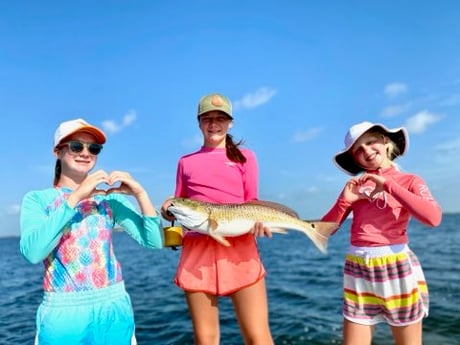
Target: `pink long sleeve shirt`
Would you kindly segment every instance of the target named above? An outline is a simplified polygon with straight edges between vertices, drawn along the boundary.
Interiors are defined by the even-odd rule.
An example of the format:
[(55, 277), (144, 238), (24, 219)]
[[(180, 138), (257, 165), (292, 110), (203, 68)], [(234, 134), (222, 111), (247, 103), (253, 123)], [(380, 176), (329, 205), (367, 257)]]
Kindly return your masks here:
[(419, 177), (413, 174), (403, 173), (392, 167), (385, 169), (380, 169), (379, 174), (385, 177), (384, 192), (379, 195), (377, 200), (373, 201), (362, 199), (351, 204), (340, 196), (327, 214), (321, 220), (335, 222), (342, 224), (350, 213), (353, 212), (350, 241), (353, 246), (367, 247), (408, 243), (407, 228), (411, 215), (422, 223), (431, 226), (436, 226), (441, 223), (442, 213), (440, 206), (436, 203), (424, 181)]
[(227, 158), (225, 148), (213, 148), (203, 147), (198, 151), (184, 156), (179, 160), (176, 178), (176, 187), (175, 196), (189, 198), (197, 200), (218, 203), (241, 203), (258, 198), (258, 170), (256, 158), (252, 151), (244, 148), (240, 149), (246, 158), (247, 162), (243, 164), (234, 162)]

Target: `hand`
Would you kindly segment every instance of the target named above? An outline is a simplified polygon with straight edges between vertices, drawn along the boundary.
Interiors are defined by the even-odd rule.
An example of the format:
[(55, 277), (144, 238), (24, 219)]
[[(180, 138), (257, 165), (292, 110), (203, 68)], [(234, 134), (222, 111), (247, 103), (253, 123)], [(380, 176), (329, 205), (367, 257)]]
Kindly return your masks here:
[(364, 194), (360, 193), (360, 189), (359, 191), (360, 185), (359, 180), (355, 178), (351, 178), (353, 179), (348, 180), (344, 187), (342, 191), (342, 197), (351, 204), (361, 199), (365, 199), (366, 197)]
[(256, 222), (252, 228), (251, 228), (250, 232), (254, 234), (255, 236), (259, 237), (263, 237), (268, 236), (266, 237), (270, 238), (272, 237), (272, 233), (270, 229), (270, 228), (263, 226), (265, 225), (261, 222)]
[(167, 220), (172, 222), (176, 218), (171, 213), (167, 211), (167, 209), (171, 204), (174, 197), (172, 196), (171, 196), (164, 201), (161, 207), (161, 214), (163, 218)]
[(362, 185), (369, 181), (374, 182), (375, 184), (374, 188), (372, 189), (366, 194), (369, 199), (372, 200), (377, 197), (378, 194), (384, 191), (384, 184), (386, 180), (385, 177), (384, 177), (380, 175), (366, 173), (359, 177), (358, 181), (360, 185)]
[[(111, 186), (106, 192), (107, 195), (113, 193), (118, 193), (130, 195), (136, 198), (139, 205), (141, 211), (144, 216), (149, 216), (156, 217), (157, 213), (153, 204), (150, 199), (149, 195), (139, 182), (136, 181), (129, 173), (121, 171), (114, 171), (108, 176), (108, 180), (107, 184)], [(121, 184), (117, 187), (113, 186), (118, 183)]]
[(121, 171), (114, 171), (108, 176), (108, 180), (107, 184), (110, 186), (114, 186), (117, 182), (121, 184), (117, 187), (110, 187), (106, 192), (106, 194), (114, 193), (118, 193), (130, 195), (137, 197), (146, 192), (144, 189), (129, 173)]
[(89, 198), (94, 194), (98, 194), (101, 192), (95, 188), (100, 184), (109, 184), (109, 177), (107, 173), (103, 170), (100, 170), (88, 175), (82, 182), (69, 196), (67, 200), (69, 204), (73, 207), (79, 202), (84, 199)]

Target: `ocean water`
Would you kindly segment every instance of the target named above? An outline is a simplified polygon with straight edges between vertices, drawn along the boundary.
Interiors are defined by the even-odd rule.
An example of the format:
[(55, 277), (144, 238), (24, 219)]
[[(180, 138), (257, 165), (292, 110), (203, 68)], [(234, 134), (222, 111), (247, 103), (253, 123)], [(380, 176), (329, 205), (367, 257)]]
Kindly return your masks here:
[[(345, 251), (348, 244), (348, 223), (345, 223), (337, 234), (330, 238), (328, 254), (322, 255), (303, 234), (293, 231), (286, 235), (274, 234), (272, 239), (259, 239), (259, 247), (267, 273), (267, 284), (272, 334), (277, 345), (324, 344), (340, 344), (342, 328), (341, 304), (342, 286), (342, 269)], [(182, 292), (172, 282), (180, 251), (168, 249), (153, 251), (140, 247), (125, 233), (115, 233), (114, 238), (115, 252), (122, 266), (127, 289), (130, 294), (135, 312), (138, 345), (193, 344), (193, 338), (191, 325)], [(428, 228), (414, 221), (409, 225), (410, 246), (417, 255), (424, 269), (430, 292), (430, 315), (424, 322), (424, 345), (449, 345), (460, 344), (460, 232), (457, 228), (460, 223), (460, 214), (444, 215), (442, 224), (437, 228)], [(35, 332), (35, 314), (42, 297), (42, 264), (30, 265), (22, 258), (18, 249), (19, 238), (2, 238), (0, 242), (0, 345), (32, 345)], [(220, 302), (221, 336), (221, 345), (243, 344), (229, 298), (222, 298)], [(392, 344), (390, 328), (385, 324), (378, 324), (372, 344), (377, 345)]]

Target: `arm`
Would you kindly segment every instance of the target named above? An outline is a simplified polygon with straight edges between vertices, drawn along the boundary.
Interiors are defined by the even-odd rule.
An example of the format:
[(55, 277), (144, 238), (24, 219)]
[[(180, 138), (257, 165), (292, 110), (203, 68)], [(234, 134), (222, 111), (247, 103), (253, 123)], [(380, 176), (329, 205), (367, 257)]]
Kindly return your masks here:
[[(244, 168), (243, 179), (244, 201), (246, 202), (252, 200), (258, 200), (258, 169), (257, 160), (255, 155), (252, 151), (248, 150), (243, 152), (246, 158), (246, 162)], [(251, 230), (251, 231), (255, 236), (262, 237), (266, 236), (270, 238), (272, 235), (270, 228), (264, 226), (263, 222), (256, 222)]]
[(384, 190), (390, 194), (418, 220), (423, 223), (430, 226), (437, 226), (440, 224), (442, 217), (442, 211), (440, 207), (434, 199), (425, 183), (421, 178), (415, 176), (409, 187), (405, 187), (399, 184), (395, 179), (387, 178), (383, 185)]
[(116, 222), (125, 229), (128, 234), (141, 245), (151, 248), (161, 248), (163, 243), (161, 235), (162, 231), (161, 221), (147, 193), (140, 183), (135, 180), (129, 173), (121, 171), (113, 171), (109, 176), (109, 182), (113, 184), (120, 181), (120, 186), (109, 191), (112, 193), (120, 193), (130, 195), (136, 199), (141, 211), (141, 215), (136, 211), (131, 203), (125, 198), (120, 195), (114, 198), (111, 204), (113, 208), (113, 216)]
[(48, 214), (46, 211), (49, 205), (58, 200), (58, 195), (51, 195), (54, 190), (48, 192), (50, 195), (46, 195), (47, 191), (39, 192), (30, 192), (26, 194), (22, 202), (20, 218), (20, 230), (21, 234), (20, 241), (20, 250), (22, 254), (29, 262), (34, 264), (42, 261), (49, 255), (58, 244), (62, 236), (63, 229), (76, 213), (76, 212), (63, 197), (61, 201), (63, 203), (53, 208), (49, 208)]
[(66, 197), (62, 196), (53, 189), (37, 192), (29, 192), (24, 198), (21, 211), (21, 218), (20, 223), (21, 233), (20, 250), (26, 259), (32, 263), (37, 263), (46, 258), (58, 244), (62, 236), (63, 229), (66, 225), (76, 214), (75, 206), (83, 199), (91, 197), (98, 183), (110, 183), (106, 171), (99, 170), (89, 175), (88, 175), (80, 185)]
[(187, 187), (185, 182), (183, 179), (183, 162), (181, 158), (178, 163), (176, 174), (176, 186), (174, 196), (177, 197), (187, 197)]
[(162, 226), (160, 218), (156, 215), (143, 215), (138, 212), (130, 201), (124, 196), (120, 194), (111, 194), (108, 200), (111, 208), (112, 208), (114, 221), (119, 225), (138, 243), (148, 248), (162, 248), (163, 241), (162, 238), (161, 233)]
[(182, 173), (183, 169), (182, 160), (179, 160), (176, 171), (176, 187), (174, 196), (169, 197), (162, 203), (161, 210), (161, 214), (163, 218), (171, 222), (175, 220), (175, 218), (172, 214), (167, 212), (167, 209), (171, 203), (171, 199), (175, 197), (186, 197), (186, 187), (182, 180)]
[(356, 201), (365, 197), (359, 191), (359, 184), (356, 178), (352, 178), (347, 181), (344, 187), (335, 203), (329, 211), (322, 217), (322, 221), (334, 222), (341, 225), (346, 219), (352, 210), (352, 204)]
[(321, 219), (322, 221), (333, 222), (337, 223), (341, 225), (346, 219), (351, 212), (351, 203), (341, 194), (338, 198), (335, 203), (332, 207)]
[(258, 168), (256, 156), (253, 152), (249, 150), (245, 150), (244, 154), (247, 160), (244, 166), (244, 172), (242, 177), (243, 181), (244, 195), (244, 201), (257, 200), (258, 198)]
[(384, 191), (388, 193), (396, 199), (404, 208), (408, 210), (411, 215), (424, 224), (431, 226), (436, 226), (440, 224), (442, 216), (442, 212), (439, 206), (434, 199), (424, 181), (418, 176), (411, 174), (399, 174), (386, 177), (378, 174), (373, 174), (365, 173), (359, 178), (363, 183), (369, 180), (375, 182), (375, 189), (370, 195), (371, 198), (377, 193)]

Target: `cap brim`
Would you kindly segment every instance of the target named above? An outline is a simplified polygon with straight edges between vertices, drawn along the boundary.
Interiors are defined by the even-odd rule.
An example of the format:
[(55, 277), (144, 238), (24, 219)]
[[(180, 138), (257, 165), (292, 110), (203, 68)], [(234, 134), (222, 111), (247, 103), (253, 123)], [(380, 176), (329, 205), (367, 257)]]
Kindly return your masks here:
[(96, 141), (96, 143), (100, 144), (104, 144), (106, 141), (106, 137), (103, 132), (96, 128), (96, 127), (89, 126), (85, 126), (80, 128), (79, 128), (71, 133), (70, 133), (65, 137), (60, 140), (60, 142), (62, 142), (74, 134), (79, 132), (83, 132), (88, 133), (95, 137)]
[(222, 113), (229, 117), (232, 121), (233, 119), (233, 117), (225, 111), (220, 108), (218, 108), (214, 109), (205, 110), (202, 112), (197, 114), (197, 116), (198, 118), (203, 115), (209, 112), (213, 111), (217, 111)]

